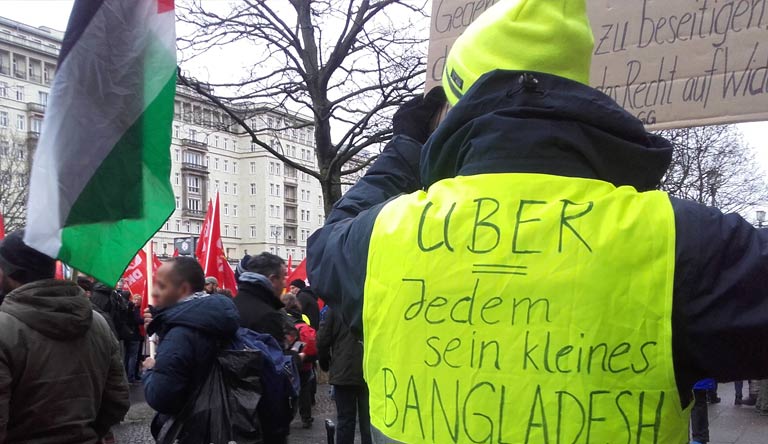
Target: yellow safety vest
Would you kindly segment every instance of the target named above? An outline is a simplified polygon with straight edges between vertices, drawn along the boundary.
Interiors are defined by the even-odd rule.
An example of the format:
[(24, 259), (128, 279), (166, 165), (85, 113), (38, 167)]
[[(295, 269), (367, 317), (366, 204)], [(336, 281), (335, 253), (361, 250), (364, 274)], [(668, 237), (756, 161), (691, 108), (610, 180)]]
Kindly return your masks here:
[(363, 313), (365, 377), (370, 389), (370, 410), (372, 425), (391, 442), (417, 443), (572, 444), (576, 443), (623, 444), (679, 444), (687, 442), (689, 413), (682, 408), (674, 377), (671, 344), (671, 319), (675, 248), (674, 216), (668, 196), (661, 192), (639, 193), (632, 187), (617, 187), (602, 181), (533, 174), (490, 174), (442, 180), (427, 191), (399, 197), (386, 205), (377, 218), (370, 243)]

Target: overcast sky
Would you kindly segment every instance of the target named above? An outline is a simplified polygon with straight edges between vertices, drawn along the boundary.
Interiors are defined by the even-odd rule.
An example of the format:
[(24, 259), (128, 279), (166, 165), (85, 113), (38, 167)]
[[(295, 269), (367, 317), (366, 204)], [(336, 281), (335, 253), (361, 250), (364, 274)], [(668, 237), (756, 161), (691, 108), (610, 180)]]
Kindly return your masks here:
[[(34, 26), (45, 26), (63, 31), (66, 27), (67, 20), (74, 0), (0, 0), (0, 15), (15, 20)], [(765, 171), (768, 171), (768, 122), (758, 122), (739, 125), (749, 143), (758, 149), (759, 157)], [(222, 57), (217, 57), (218, 62), (215, 66), (205, 67), (197, 67), (195, 74), (202, 79), (209, 76), (217, 77), (215, 69), (224, 72), (232, 72), (241, 69), (234, 57)], [(230, 0), (207, 0), (205, 1), (226, 4)], [(220, 62), (223, 60), (233, 60), (229, 64)]]

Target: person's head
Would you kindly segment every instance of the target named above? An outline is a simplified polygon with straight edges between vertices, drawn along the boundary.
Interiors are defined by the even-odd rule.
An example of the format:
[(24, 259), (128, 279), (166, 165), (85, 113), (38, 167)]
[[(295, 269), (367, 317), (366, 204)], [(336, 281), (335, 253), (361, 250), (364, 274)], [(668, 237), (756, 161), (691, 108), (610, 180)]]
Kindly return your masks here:
[(91, 296), (93, 287), (93, 281), (89, 278), (86, 276), (82, 276), (82, 275), (77, 277), (77, 283), (84, 291), (86, 296), (89, 297)]
[(170, 306), (176, 303), (180, 300), (195, 293), (203, 291), (205, 284), (205, 276), (202, 268), (195, 258), (187, 257), (176, 257), (164, 263), (157, 271), (153, 284), (153, 296), (155, 304), (160, 308)]
[(131, 298), (132, 302), (136, 305), (138, 306), (141, 305), (142, 297), (142, 295), (138, 294), (133, 294)]
[(291, 282), (289, 288), (289, 292), (294, 295), (297, 295), (300, 291), (306, 287), (306, 285), (304, 281), (300, 279), (296, 279)]
[(275, 296), (279, 298), (285, 287), (285, 282), (286, 268), (284, 260), (277, 256), (267, 252), (251, 257), (246, 266), (246, 270), (252, 272), (260, 274), (268, 278), (272, 284)]
[(286, 311), (291, 312), (291, 311), (301, 313), (302, 311), (301, 305), (296, 296), (290, 293), (284, 293), (280, 298), (285, 307)]
[(594, 39), (587, 14), (586, 0), (558, 0), (532, 1), (518, 0), (514, 1), (500, 1), (480, 15), (455, 42), (446, 59), (443, 77), (443, 84), (449, 103), (454, 106), (481, 76), (497, 69), (546, 73), (589, 85), (589, 81)]
[(218, 290), (218, 281), (215, 277), (209, 276), (205, 278), (205, 292), (209, 294), (213, 294), (217, 292)]
[(55, 260), (26, 245), (23, 241), (24, 230), (17, 230), (7, 235), (0, 243), (0, 293), (7, 294), (19, 287), (26, 284), (41, 280), (54, 278), (55, 272)]

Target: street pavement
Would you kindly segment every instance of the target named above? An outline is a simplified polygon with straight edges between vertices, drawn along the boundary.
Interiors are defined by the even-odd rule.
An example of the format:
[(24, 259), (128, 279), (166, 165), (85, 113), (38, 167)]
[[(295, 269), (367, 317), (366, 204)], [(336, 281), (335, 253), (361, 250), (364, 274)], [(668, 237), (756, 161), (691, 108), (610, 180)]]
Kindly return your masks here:
[[(710, 444), (768, 444), (768, 417), (759, 415), (754, 407), (734, 406), (732, 395), (726, 387), (731, 388), (730, 384), (721, 390), (722, 403), (711, 405), (709, 410), (710, 422)], [(144, 401), (141, 386), (136, 385), (131, 388), (132, 406), (124, 422), (113, 429), (117, 443), (144, 444), (154, 443), (149, 432), (149, 425), (153, 412)], [(325, 419), (335, 420), (335, 406), (329, 395), (329, 385), (318, 386), (317, 403), (314, 409), (315, 423), (311, 429), (302, 429), (300, 420), (294, 421), (289, 439), (289, 444), (327, 444), (324, 425)], [(360, 443), (358, 435), (355, 443)]]

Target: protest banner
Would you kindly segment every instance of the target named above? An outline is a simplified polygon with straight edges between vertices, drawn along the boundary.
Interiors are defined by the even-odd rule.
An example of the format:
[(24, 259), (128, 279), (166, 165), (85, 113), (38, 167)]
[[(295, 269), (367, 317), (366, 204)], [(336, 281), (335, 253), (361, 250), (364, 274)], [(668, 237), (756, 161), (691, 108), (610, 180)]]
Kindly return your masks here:
[[(768, 0), (679, 0), (675, 1), (649, 0), (589, 0), (588, 7), (595, 40), (591, 78), (592, 86), (608, 95), (652, 129), (768, 120)], [(499, 0), (433, 0), (426, 88), (430, 89), (440, 83), (448, 53), (453, 42), (474, 19), (495, 4)]]

